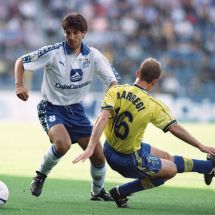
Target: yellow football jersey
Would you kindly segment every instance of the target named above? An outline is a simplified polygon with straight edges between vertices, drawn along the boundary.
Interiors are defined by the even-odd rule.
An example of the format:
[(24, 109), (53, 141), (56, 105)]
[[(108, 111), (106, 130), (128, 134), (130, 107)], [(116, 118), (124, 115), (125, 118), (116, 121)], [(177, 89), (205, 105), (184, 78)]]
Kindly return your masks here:
[(142, 88), (136, 85), (129, 85), (120, 85), (111, 87), (106, 93), (104, 98), (102, 102), (102, 109), (108, 109), (112, 110), (112, 116), (109, 120), (107, 125), (104, 130), (105, 136), (107, 140), (111, 147), (120, 152), (127, 154), (132, 153), (139, 149), (143, 138), (145, 129), (150, 122), (157, 127), (161, 129), (166, 132), (171, 124), (176, 123), (176, 119), (171, 113), (168, 107), (160, 101), (156, 99), (151, 96)]

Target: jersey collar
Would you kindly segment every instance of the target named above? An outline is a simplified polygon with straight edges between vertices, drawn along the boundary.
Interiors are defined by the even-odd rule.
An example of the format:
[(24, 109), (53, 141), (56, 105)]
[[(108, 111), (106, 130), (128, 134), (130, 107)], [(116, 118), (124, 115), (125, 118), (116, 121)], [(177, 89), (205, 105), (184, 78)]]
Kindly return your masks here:
[(132, 85), (135, 86), (141, 89), (141, 90), (145, 90), (143, 91), (147, 92), (145, 88), (138, 86), (140, 85), (134, 84)]
[[(84, 55), (88, 55), (90, 51), (89, 47), (85, 44), (83, 42), (81, 45), (81, 54)], [(65, 41), (66, 42), (63, 42), (64, 51), (66, 55), (72, 54), (75, 52), (67, 45), (69, 44)]]

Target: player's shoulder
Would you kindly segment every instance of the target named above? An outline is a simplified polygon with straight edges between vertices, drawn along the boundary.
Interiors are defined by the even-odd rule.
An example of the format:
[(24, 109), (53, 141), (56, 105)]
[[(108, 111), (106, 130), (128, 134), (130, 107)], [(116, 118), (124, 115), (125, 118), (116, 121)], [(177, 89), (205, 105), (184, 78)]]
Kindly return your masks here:
[(130, 84), (120, 84), (122, 85), (117, 85), (118, 90), (121, 91), (132, 91), (134, 88), (134, 86)]
[(131, 86), (132, 85), (126, 84), (120, 84), (122, 85), (119, 84), (117, 85), (112, 85), (107, 91), (107, 92), (110, 91), (108, 92), (121, 91), (128, 89), (127, 88)]
[(41, 48), (39, 49), (41, 50), (45, 53), (48, 52), (58, 49), (62, 47), (63, 47), (64, 43), (63, 42), (59, 42), (57, 43), (44, 46)]
[(101, 52), (96, 48), (92, 46), (88, 46), (89, 49), (91, 54), (97, 54)]
[(131, 87), (131, 85), (127, 84), (116, 84), (118, 85), (113, 85), (109, 88), (118, 89), (123, 89)]
[(106, 93), (111, 93), (117, 91), (121, 85), (113, 85), (109, 87), (106, 91)]
[(38, 59), (43, 56), (47, 56), (49, 53), (50, 55), (55, 54), (52, 51), (56, 50), (63, 46), (63, 45), (62, 41), (61, 43), (57, 43), (52, 45), (46, 45), (40, 48), (39, 49), (28, 54), (23, 55), (22, 57), (23, 63), (26, 63), (31, 62)]
[(155, 97), (150, 95), (149, 98), (150, 101), (152, 105), (158, 106), (165, 109), (167, 108), (167, 106), (164, 102), (157, 98), (155, 98)]
[(42, 56), (42, 55), (50, 53), (51, 54), (55, 52), (55, 51), (61, 49), (59, 48), (63, 47), (63, 42), (58, 42), (60, 43), (57, 43), (49, 45), (44, 46), (37, 51), (38, 53), (38, 57)]
[(94, 56), (95, 57), (100, 57), (104, 55), (96, 48), (92, 46), (88, 46), (89, 50), (90, 50), (90, 54)]

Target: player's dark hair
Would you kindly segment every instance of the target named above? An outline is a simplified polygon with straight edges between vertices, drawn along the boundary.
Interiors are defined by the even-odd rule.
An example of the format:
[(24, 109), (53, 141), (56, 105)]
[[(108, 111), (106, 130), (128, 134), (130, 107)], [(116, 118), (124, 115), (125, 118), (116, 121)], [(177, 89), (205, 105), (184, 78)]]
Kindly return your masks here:
[(87, 32), (88, 28), (88, 25), (86, 20), (81, 14), (75, 13), (71, 13), (67, 14), (63, 19), (62, 22), (62, 26), (64, 30), (68, 29), (69, 28), (73, 28), (73, 29), (81, 31), (83, 34), (83, 32)]
[(139, 80), (143, 80), (147, 82), (147, 83), (151, 83), (153, 80), (158, 79), (159, 79), (159, 78), (161, 74), (161, 65), (156, 59), (152, 58), (147, 58), (149, 59), (144, 60), (141, 65), (139, 69), (140, 74), (139, 78), (141, 79)]

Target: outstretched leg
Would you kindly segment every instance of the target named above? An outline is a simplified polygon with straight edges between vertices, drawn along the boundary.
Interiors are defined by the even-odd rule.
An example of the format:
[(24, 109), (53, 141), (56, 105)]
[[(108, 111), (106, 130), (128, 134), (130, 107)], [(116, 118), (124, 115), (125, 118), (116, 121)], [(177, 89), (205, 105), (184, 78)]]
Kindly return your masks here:
[(144, 152), (145, 153), (149, 154), (153, 156), (161, 158), (166, 160), (170, 160), (170, 161), (174, 162), (174, 157), (167, 152), (163, 150), (162, 150), (150, 145), (151, 144), (146, 143), (142, 143), (142, 149)]
[(153, 156), (159, 157), (168, 160), (173, 161), (177, 167), (177, 171), (178, 173), (191, 172), (195, 172), (199, 173), (204, 174), (205, 182), (208, 186), (210, 184), (214, 176), (215, 168), (215, 159), (213, 156), (209, 155), (207, 156), (207, 160), (200, 160), (188, 158), (181, 156), (173, 156), (166, 152), (157, 148), (144, 143), (143, 146), (145, 150)]

